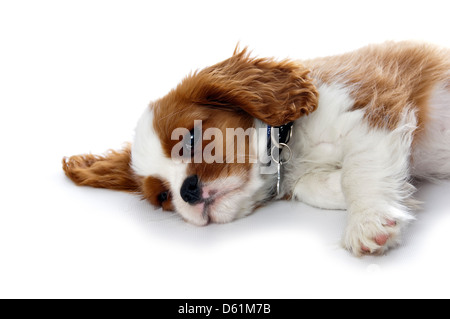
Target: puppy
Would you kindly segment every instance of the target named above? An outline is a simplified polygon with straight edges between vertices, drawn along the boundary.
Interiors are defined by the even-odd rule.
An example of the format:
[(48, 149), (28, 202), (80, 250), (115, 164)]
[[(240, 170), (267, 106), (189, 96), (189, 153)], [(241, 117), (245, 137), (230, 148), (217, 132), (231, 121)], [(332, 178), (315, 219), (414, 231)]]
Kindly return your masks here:
[(247, 50), (237, 48), (231, 58), (190, 75), (164, 97), (151, 103), (138, 122), (133, 143), (118, 151), (110, 151), (103, 156), (89, 154), (63, 158), (63, 168), (67, 176), (77, 184), (125, 191), (139, 194), (154, 206), (179, 213), (187, 222), (202, 226), (210, 222), (226, 223), (249, 214), (262, 205), (277, 199), (297, 200), (319, 208), (348, 210), (348, 221), (343, 238), (343, 246), (357, 255), (383, 253), (398, 243), (404, 226), (413, 219), (412, 212), (418, 205), (413, 196), (415, 189), (411, 181), (418, 179), (432, 180), (450, 177), (450, 50), (426, 44), (410, 42), (388, 43), (371, 45), (347, 54), (303, 61), (281, 60), (251, 57)]

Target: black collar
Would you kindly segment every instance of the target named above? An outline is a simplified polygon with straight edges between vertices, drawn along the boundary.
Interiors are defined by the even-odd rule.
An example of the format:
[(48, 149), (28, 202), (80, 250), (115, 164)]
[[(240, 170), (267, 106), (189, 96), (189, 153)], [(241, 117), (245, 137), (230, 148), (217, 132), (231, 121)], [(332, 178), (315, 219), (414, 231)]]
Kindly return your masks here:
[[(289, 123), (279, 126), (272, 126), (268, 125), (267, 128), (267, 154), (270, 158), (271, 156), (272, 148), (278, 145), (273, 145), (272, 138), (272, 130), (274, 129), (278, 129), (278, 136), (274, 136), (276, 142), (277, 141), (279, 142), (277, 143), (282, 143), (287, 144), (290, 140), (293, 123), (294, 122), (289, 122)], [(280, 150), (280, 154), (282, 150), (282, 148), (281, 147)]]

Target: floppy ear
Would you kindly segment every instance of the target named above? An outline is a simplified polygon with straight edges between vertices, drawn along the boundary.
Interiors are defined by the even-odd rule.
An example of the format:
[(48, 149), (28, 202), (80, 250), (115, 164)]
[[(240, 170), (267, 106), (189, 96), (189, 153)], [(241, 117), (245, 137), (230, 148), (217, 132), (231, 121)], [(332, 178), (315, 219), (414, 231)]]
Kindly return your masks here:
[(119, 190), (131, 192), (139, 192), (139, 186), (134, 177), (133, 171), (130, 166), (131, 158), (131, 146), (128, 144), (125, 148), (119, 151), (110, 150), (104, 156), (89, 154), (73, 156), (69, 158), (64, 157), (62, 161), (64, 173), (76, 184), (82, 186), (90, 186), (98, 188), (103, 188)]
[(214, 106), (239, 109), (270, 125), (279, 126), (295, 120), (314, 111), (317, 107), (318, 99), (318, 93), (309, 75), (309, 71), (300, 63), (288, 60), (278, 61), (268, 58), (251, 58), (246, 48), (239, 52), (237, 48), (230, 59), (201, 71), (185, 81), (194, 80), (195, 84), (191, 85), (191, 100), (197, 103)]

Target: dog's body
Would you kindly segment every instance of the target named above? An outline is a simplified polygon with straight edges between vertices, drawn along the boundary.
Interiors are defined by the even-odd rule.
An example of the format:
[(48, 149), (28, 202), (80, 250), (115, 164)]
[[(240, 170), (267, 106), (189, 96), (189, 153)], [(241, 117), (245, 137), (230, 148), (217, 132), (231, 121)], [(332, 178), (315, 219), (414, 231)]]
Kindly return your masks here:
[[(415, 207), (411, 178), (432, 179), (450, 177), (450, 51), (425, 44), (402, 42), (371, 46), (343, 55), (300, 62), (250, 58), (246, 51), (236, 52), (230, 59), (189, 76), (165, 97), (152, 103), (139, 121), (133, 145), (120, 152), (112, 152), (103, 157), (90, 155), (74, 156), (62, 162), (67, 175), (78, 184), (117, 189), (140, 193), (154, 205), (178, 212), (188, 221), (202, 226), (210, 222), (228, 222), (248, 214), (271, 199), (292, 198), (324, 209), (347, 209), (349, 214), (343, 245), (357, 255), (364, 253), (381, 253), (398, 242), (402, 228), (412, 217), (411, 212)], [(228, 159), (222, 163), (204, 161), (187, 163), (172, 160), (178, 136), (174, 140), (173, 131), (185, 127), (194, 140), (194, 120), (203, 120), (202, 134), (214, 128), (228, 136), (228, 129), (265, 128), (267, 124), (278, 127), (294, 120), (288, 151), (283, 151), (282, 156), (293, 155), (283, 166), (280, 190), (276, 195), (277, 174), (260, 174), (264, 163), (247, 161), (240, 163), (229, 159), (250, 158), (252, 152), (262, 156), (266, 151), (267, 140), (257, 140), (253, 135), (243, 143), (248, 146), (244, 154), (231, 154), (224, 144), (217, 147), (210, 157)], [(190, 145), (206, 152), (206, 142)]]

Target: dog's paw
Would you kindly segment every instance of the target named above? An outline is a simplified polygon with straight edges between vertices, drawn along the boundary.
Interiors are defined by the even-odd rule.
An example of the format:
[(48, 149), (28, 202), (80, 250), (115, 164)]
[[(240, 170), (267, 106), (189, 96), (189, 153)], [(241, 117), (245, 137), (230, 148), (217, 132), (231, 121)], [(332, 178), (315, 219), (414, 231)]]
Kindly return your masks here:
[(352, 213), (349, 218), (348, 224), (344, 233), (343, 244), (345, 248), (352, 252), (355, 256), (360, 256), (364, 254), (382, 254), (392, 247), (396, 245), (400, 242), (400, 238), (401, 232), (407, 221), (413, 219), (408, 213), (394, 210), (394, 213), (380, 213), (370, 210), (359, 213)]

